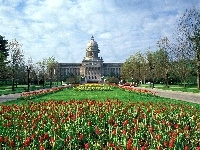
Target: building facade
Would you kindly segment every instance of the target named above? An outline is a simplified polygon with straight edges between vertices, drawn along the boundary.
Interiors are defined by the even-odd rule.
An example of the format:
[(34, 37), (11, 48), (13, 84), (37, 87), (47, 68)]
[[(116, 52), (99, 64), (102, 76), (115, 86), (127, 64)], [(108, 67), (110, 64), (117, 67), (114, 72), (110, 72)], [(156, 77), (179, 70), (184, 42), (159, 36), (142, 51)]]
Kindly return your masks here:
[(91, 39), (87, 45), (86, 50), (86, 56), (83, 58), (82, 63), (59, 63), (60, 70), (61, 74), (65, 76), (72, 75), (80, 76), (86, 83), (89, 82), (102, 82), (104, 77), (107, 76), (120, 76), (121, 68), (123, 63), (104, 63), (103, 58), (98, 56), (98, 55), (100, 52), (97, 42), (95, 41), (93, 36), (92, 35)]

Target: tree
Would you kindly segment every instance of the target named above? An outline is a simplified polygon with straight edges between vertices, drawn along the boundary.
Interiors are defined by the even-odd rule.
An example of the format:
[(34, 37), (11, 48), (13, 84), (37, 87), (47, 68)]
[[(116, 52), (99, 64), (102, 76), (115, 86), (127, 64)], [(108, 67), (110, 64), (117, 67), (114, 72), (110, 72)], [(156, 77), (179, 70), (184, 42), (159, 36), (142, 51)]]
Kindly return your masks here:
[(8, 62), (6, 61), (9, 54), (8, 53), (8, 49), (7, 47), (8, 41), (4, 39), (4, 37), (0, 35), (0, 78), (3, 79), (7, 78), (8, 74), (7, 68), (7, 64)]
[(2, 53), (4, 57), (6, 60), (9, 55), (9, 50), (7, 46), (8, 42), (8, 40), (3, 39), (6, 38), (0, 35), (0, 49), (1, 55)]
[(147, 65), (147, 61), (145, 57), (145, 55), (140, 52), (137, 52), (135, 55), (135, 59), (134, 63), (135, 69), (135, 76), (136, 80), (138, 83), (142, 82), (143, 79), (144, 83), (145, 85), (145, 79), (147, 75), (147, 71), (148, 67)]
[(132, 55), (123, 63), (121, 71), (121, 76), (123, 80), (128, 80), (126, 79), (134, 78), (134, 73), (135, 69), (133, 64), (134, 60), (135, 59), (133, 55)]
[(184, 53), (189, 60), (191, 57), (195, 60), (197, 73), (197, 86), (199, 90), (200, 88), (200, 56), (199, 58), (200, 53), (198, 45), (198, 40), (199, 36), (198, 35), (200, 27), (200, 11), (193, 7), (193, 8), (190, 9), (185, 11), (181, 17), (178, 23), (177, 28), (177, 33), (178, 35), (176, 39), (179, 44), (180, 44), (182, 48), (178, 50), (184, 51)]
[(58, 63), (55, 59), (55, 57), (51, 56), (51, 57), (43, 59), (43, 60), (44, 61), (40, 62), (37, 63), (39, 68), (37, 69), (40, 71), (42, 71), (45, 79), (49, 79), (50, 81), (50, 88), (52, 85), (52, 80), (56, 80), (58, 82), (60, 78), (60, 72)]
[(194, 31), (194, 35), (188, 38), (192, 41), (192, 42), (194, 46), (194, 50), (196, 55), (195, 58), (196, 58), (195, 61), (196, 59), (197, 71), (197, 77), (198, 89), (200, 89), (200, 26), (195, 33)]
[(160, 50), (156, 51), (155, 56), (156, 54), (156, 68), (158, 71), (161, 78), (165, 79), (165, 83), (167, 88), (169, 87), (168, 85), (169, 80), (170, 64), (170, 57), (169, 59), (170, 48), (169, 41), (167, 37), (163, 38), (161, 38), (157, 43), (157, 45), (159, 49)]
[(151, 50), (147, 51), (146, 55), (149, 69), (149, 73), (151, 80), (151, 81), (153, 84), (152, 83), (152, 88), (154, 88), (155, 73), (155, 69), (154, 71), (155, 67), (155, 61), (156, 63), (155, 57), (155, 53), (150, 51)]
[(19, 75), (19, 71), (20, 67), (22, 67), (24, 63), (24, 55), (22, 49), (22, 44), (21, 44), (15, 39), (13, 40), (8, 43), (8, 47), (10, 56), (10, 65), (12, 72), (11, 71), (12, 81), (12, 90), (14, 90), (14, 85), (16, 77), (17, 78), (22, 75)]

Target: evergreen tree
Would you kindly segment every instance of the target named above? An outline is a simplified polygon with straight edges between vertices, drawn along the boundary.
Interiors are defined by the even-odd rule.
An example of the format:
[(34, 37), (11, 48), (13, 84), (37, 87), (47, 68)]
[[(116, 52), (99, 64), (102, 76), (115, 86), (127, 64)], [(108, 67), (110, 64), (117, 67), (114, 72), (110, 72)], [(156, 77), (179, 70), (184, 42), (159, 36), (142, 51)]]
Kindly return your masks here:
[(8, 41), (4, 39), (4, 37), (0, 35), (0, 51), (2, 55), (3, 53), (5, 60), (9, 55), (9, 51), (7, 47)]

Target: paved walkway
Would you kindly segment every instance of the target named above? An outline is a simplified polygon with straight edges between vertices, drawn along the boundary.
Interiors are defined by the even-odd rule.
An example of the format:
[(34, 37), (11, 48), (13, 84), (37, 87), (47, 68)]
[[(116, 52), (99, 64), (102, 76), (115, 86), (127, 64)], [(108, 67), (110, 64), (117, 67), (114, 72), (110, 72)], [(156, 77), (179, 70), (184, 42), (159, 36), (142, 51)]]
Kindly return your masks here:
[[(200, 93), (196, 93), (184, 92), (175, 91), (165, 90), (158, 89), (154, 88), (154, 89), (149, 88), (145, 88), (151, 90), (153, 92), (157, 92), (156, 96), (157, 95), (161, 97), (164, 97), (173, 99), (186, 101), (200, 104)], [(18, 98), (19, 98), (20, 93), (18, 93), (14, 94), (4, 95), (0, 96), (0, 103), (3, 102), (7, 101), (16, 100)], [(142, 87), (134, 87), (137, 88), (144, 88)]]
[(2, 95), (0, 97), (0, 103), (3, 102), (14, 100), (15, 100), (20, 97), (20, 93), (16, 93), (16, 94)]
[[(200, 104), (200, 93), (185, 92), (177, 91), (165, 90), (154, 88), (155, 89), (149, 88), (144, 88), (147, 89), (153, 92), (157, 92), (156, 96), (157, 95), (161, 97), (169, 98), (173, 99), (186, 101)], [(142, 87), (134, 87), (136, 88), (145, 89)]]

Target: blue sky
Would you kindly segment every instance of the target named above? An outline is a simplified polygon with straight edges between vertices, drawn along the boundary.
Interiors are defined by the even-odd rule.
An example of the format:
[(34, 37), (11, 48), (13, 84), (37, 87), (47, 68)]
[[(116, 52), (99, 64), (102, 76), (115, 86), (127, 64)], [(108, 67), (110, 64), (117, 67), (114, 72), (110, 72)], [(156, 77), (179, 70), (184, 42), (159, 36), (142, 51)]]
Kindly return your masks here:
[(93, 35), (99, 46), (100, 52), (99, 56), (104, 58), (104, 62), (123, 62), (131, 55), (139, 51), (144, 52), (150, 48), (153, 51), (157, 49), (156, 44), (159, 39), (167, 36), (171, 41), (173, 38), (173, 33), (175, 32), (176, 26), (178, 20), (185, 10), (193, 7), (200, 8), (200, 0), (144, 0), (55, 0), (0, 0), (0, 35), (4, 36), (9, 41), (16, 38), (19, 42), (23, 44), (23, 50), (26, 58), (31, 57), (34, 63), (40, 61), (44, 58), (54, 56), (58, 62), (81, 62), (85, 56), (85, 51), (87, 43), (89, 42), (92, 35)]

